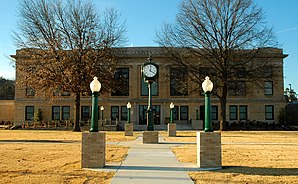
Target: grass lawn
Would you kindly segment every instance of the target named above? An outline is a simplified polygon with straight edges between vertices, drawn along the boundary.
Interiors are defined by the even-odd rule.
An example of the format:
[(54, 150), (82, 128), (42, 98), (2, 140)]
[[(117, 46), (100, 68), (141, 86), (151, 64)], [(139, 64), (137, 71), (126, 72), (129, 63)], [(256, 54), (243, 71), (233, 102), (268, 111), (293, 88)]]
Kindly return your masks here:
[[(238, 132), (222, 132), (222, 161), (223, 169), (219, 171), (189, 172), (190, 177), (197, 183), (277, 183), (298, 183), (298, 132), (257, 132), (242, 131)], [(196, 163), (196, 145), (192, 144), (171, 148), (181, 162), (186, 162)], [(196, 132), (178, 132), (177, 137), (172, 137), (166, 138), (167, 141), (180, 142), (196, 142)]]
[[(113, 176), (114, 172), (102, 172), (85, 170), (81, 169), (81, 133), (69, 131), (49, 131), (43, 130), (39, 131), (35, 130), (0, 130), (0, 183), (25, 183), (27, 184), (40, 183), (99, 183), (108, 184)], [(120, 162), (126, 155), (129, 148), (117, 145), (106, 145), (106, 162)], [(131, 140), (135, 139), (135, 137), (125, 137), (123, 132), (107, 132), (106, 137), (108, 142), (115, 142)], [(3, 140), (9, 140), (9, 142), (4, 143)]]
[[(24, 183), (28, 184), (39, 183), (95, 183), (108, 184), (113, 176), (114, 172), (103, 172), (84, 170), (80, 168), (81, 160), (81, 133), (69, 131), (25, 130), (0, 130), (0, 183)], [(222, 132), (222, 161), (223, 169), (219, 171), (189, 172), (190, 177), (197, 183), (286, 183), (298, 183), (298, 132), (282, 132), (276, 131), (272, 132), (241, 131), (237, 132)], [(187, 162), (196, 163), (196, 144), (185, 144), (187, 145), (171, 148), (181, 162)], [(129, 148), (117, 145), (108, 145), (106, 153), (106, 162), (119, 162), (125, 157)], [(160, 132), (168, 142), (196, 142), (196, 131), (177, 131), (177, 137), (167, 137), (166, 132)], [(123, 132), (106, 132), (107, 142), (119, 142), (123, 141), (134, 140), (139, 133), (135, 132), (133, 137), (125, 137)]]

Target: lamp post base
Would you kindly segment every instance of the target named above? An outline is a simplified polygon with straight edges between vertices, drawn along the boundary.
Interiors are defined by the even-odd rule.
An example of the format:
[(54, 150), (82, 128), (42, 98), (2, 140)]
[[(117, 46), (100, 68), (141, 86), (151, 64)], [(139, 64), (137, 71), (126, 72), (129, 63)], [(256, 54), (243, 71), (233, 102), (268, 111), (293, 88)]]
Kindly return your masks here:
[(176, 123), (169, 123), (168, 126), (168, 136), (171, 137), (176, 137)]
[(197, 132), (197, 166), (200, 168), (205, 168), (211, 170), (217, 170), (222, 168), (221, 144), (221, 133), (219, 132)]
[(158, 144), (159, 140), (157, 139), (159, 139), (158, 134), (160, 132), (156, 131), (143, 131), (143, 144)]
[(125, 136), (133, 136), (133, 123), (125, 123)]

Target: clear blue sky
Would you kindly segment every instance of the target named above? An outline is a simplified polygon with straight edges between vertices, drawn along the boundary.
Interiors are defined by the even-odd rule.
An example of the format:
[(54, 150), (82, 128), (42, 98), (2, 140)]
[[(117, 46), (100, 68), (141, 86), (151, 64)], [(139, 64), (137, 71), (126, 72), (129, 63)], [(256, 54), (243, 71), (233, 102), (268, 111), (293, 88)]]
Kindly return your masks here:
[[(93, 0), (99, 10), (105, 9), (107, 7), (114, 7), (122, 14), (122, 18), (126, 20), (129, 42), (127, 46), (154, 46), (158, 45), (154, 41), (155, 33), (164, 22), (174, 22), (178, 10), (178, 6), (181, 0)], [(284, 67), (285, 87), (289, 87), (291, 83), (293, 88), (298, 92), (298, 74), (297, 70), (298, 54), (298, 15), (297, 11), (298, 5), (298, 0), (255, 0), (264, 10), (268, 25), (274, 26), (276, 34), (280, 43), (280, 48), (284, 49), (284, 53), (289, 54), (289, 55), (285, 60)], [(17, 11), (18, 0), (0, 0), (0, 76), (11, 79), (15, 78), (15, 70), (10, 64), (9, 55), (15, 54), (16, 47), (14, 45), (11, 38), (12, 31), (16, 29)]]

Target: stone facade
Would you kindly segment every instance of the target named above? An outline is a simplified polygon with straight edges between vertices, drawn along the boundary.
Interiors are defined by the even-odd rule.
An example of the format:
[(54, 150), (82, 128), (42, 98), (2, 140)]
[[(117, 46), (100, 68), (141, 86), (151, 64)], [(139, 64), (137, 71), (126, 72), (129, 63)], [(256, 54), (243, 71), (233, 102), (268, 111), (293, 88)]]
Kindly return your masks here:
[(8, 122), (14, 123), (12, 122), (14, 122), (15, 110), (15, 105), (14, 100), (0, 100), (0, 122), (2, 122), (2, 121), (6, 124)]
[[(130, 47), (128, 48), (116, 49), (115, 53), (123, 60), (123, 65), (118, 68), (123, 68), (128, 71), (127, 75), (129, 83), (128, 85), (129, 91), (128, 96), (117, 96), (110, 94), (103, 94), (99, 96), (99, 106), (104, 106), (104, 118), (108, 124), (113, 124), (118, 123), (120, 129), (124, 130), (126, 107), (127, 102), (130, 102), (132, 106), (131, 111), (131, 121), (134, 125), (134, 130), (146, 130), (146, 114), (148, 99), (146, 92), (146, 85), (142, 84), (141, 71), (141, 65), (146, 62), (150, 53), (152, 56), (153, 62), (157, 63), (160, 69), (157, 89), (153, 95), (153, 109), (155, 129), (167, 129), (167, 121), (170, 116), (170, 110), (169, 105), (172, 101), (176, 106), (177, 116), (174, 120), (177, 125), (177, 129), (187, 126), (191, 128), (192, 120), (204, 120), (204, 97), (199, 92), (195, 93), (188, 92), (188, 96), (171, 95), (171, 83), (169, 75), (171, 68), (169, 61), (162, 53), (159, 47)], [(280, 109), (285, 106), (283, 91), (284, 86), (283, 77), (283, 60), (286, 56), (281, 49), (269, 48), (264, 48), (265, 51), (269, 53), (266, 57), (270, 57), (272, 64), (272, 75), (270, 79), (273, 85), (271, 94), (265, 94), (265, 89), (261, 87), (249, 84), (246, 85), (246, 95), (228, 96), (227, 103), (227, 121), (232, 122), (236, 122), (240, 121), (240, 109), (245, 110), (246, 120), (266, 121), (278, 123), (278, 114)], [(30, 106), (34, 107), (34, 110), (41, 109), (43, 115), (44, 121), (51, 121), (53, 117), (53, 106), (60, 107), (60, 118), (62, 118), (62, 109), (64, 106), (69, 107), (69, 119), (73, 120), (75, 115), (74, 100), (74, 96), (67, 96), (51, 103), (47, 100), (39, 97), (26, 95), (26, 89), (22, 89), (16, 86), (15, 97), (15, 124), (20, 124), (25, 121), (31, 121), (25, 119), (26, 115), (26, 107)], [(211, 96), (211, 103), (213, 107), (213, 122), (218, 122), (220, 115), (220, 101), (215, 96)], [(81, 96), (81, 116), (82, 118), (83, 108), (89, 107), (89, 112), (83, 113), (90, 113), (91, 103), (91, 96)], [(26, 58), (21, 57), (21, 50), (17, 50), (16, 55), (12, 57), (16, 58), (16, 69), (18, 62), (22, 61)], [(232, 118), (231, 116), (230, 107), (235, 107), (237, 116)], [(266, 114), (269, 108), (272, 118), (266, 118)], [(17, 70), (16, 75), (16, 81), (20, 77)], [(211, 81), (213, 76), (210, 76)]]
[(85, 132), (83, 133), (82, 134), (82, 154), (81, 167), (84, 168), (103, 168), (105, 165), (105, 159), (106, 153), (105, 155), (106, 149), (106, 136), (105, 132)]

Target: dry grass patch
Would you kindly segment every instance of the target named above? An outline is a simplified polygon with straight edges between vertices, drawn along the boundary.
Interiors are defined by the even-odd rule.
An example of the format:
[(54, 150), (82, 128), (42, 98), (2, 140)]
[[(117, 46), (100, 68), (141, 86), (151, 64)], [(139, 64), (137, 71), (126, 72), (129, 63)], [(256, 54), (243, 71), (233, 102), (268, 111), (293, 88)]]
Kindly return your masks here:
[[(196, 183), (298, 183), (298, 132), (222, 132), (222, 141), (224, 145), (222, 145), (222, 161), (223, 169), (219, 171), (193, 172), (189, 172), (189, 174)], [(186, 145), (184, 146), (171, 148), (177, 157), (182, 162), (190, 162), (196, 164), (196, 145)]]
[[(108, 184), (113, 176), (114, 172), (102, 172), (85, 170), (81, 169), (81, 146), (80, 142), (81, 138), (81, 133), (65, 131), (0, 131), (0, 140), (26, 140), (30, 142), (0, 142), (0, 183), (25, 183), (27, 184), (40, 183), (99, 183)], [(107, 145), (106, 150), (106, 162), (119, 162), (125, 158), (127, 154), (128, 148), (123, 146), (115, 145)], [(119, 141), (125, 136), (117, 132), (112, 133), (107, 133), (107, 140)], [(33, 144), (30, 140), (36, 140)], [(69, 142), (70, 139), (74, 142)]]

